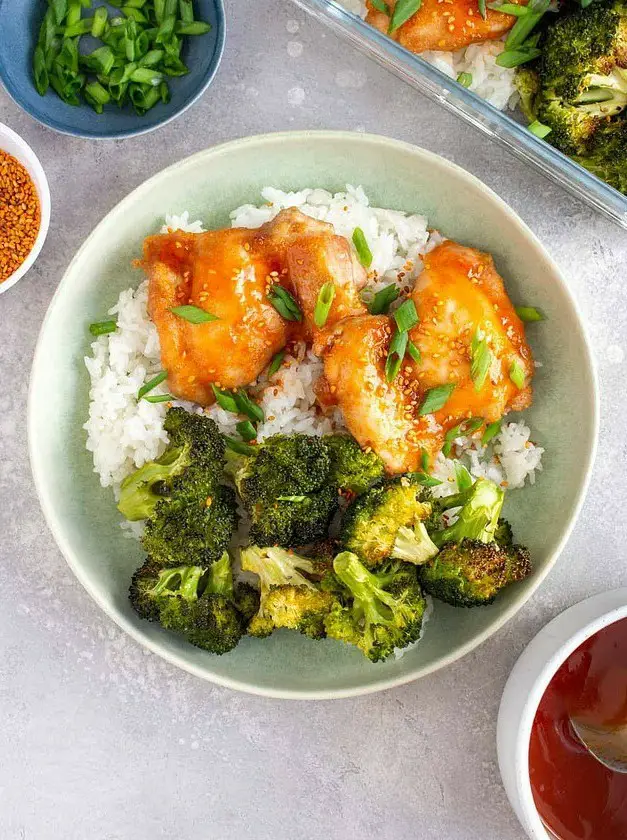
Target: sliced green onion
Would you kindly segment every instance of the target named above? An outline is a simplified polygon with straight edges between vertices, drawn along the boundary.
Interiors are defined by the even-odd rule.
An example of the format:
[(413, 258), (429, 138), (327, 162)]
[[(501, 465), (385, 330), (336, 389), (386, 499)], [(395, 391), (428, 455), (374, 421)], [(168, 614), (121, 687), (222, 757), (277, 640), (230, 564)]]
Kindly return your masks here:
[(465, 72), (461, 72), (457, 77), (457, 82), (467, 89), (471, 86), (473, 78), (471, 73)]
[(545, 315), (541, 311), (534, 307), (528, 306), (519, 306), (514, 309), (522, 322), (538, 322), (546, 319)]
[(281, 496), (277, 497), (277, 501), (283, 501), (295, 503), (301, 503), (307, 500), (308, 497), (303, 495), (296, 495), (292, 496)]
[(217, 404), (226, 411), (237, 414), (240, 411), (234, 394), (230, 391), (224, 390), (213, 384), (211, 385)]
[(170, 312), (187, 321), (193, 324), (200, 324), (207, 323), (220, 319), (211, 313), (199, 307), (192, 305), (183, 305), (181, 306), (170, 308)]
[(371, 265), (373, 260), (373, 256), (364, 233), (360, 227), (355, 228), (352, 236), (352, 240), (361, 263), (365, 268), (369, 268)]
[(212, 26), (208, 23), (200, 21), (194, 21), (196, 22), (186, 23), (178, 22), (175, 27), (175, 30), (178, 35), (197, 36), (205, 34), (211, 31)]
[(533, 122), (529, 124), (528, 128), (530, 132), (539, 138), (542, 139), (551, 133), (552, 129), (548, 126), (542, 123), (535, 119)]
[(106, 320), (108, 321), (97, 322), (90, 324), (89, 329), (90, 333), (95, 337), (115, 332), (117, 328), (117, 324), (116, 320)]
[(371, 4), (375, 10), (380, 12), (389, 16), (390, 12), (389, 6), (382, 0), (371, 0)]
[(412, 474), (413, 481), (422, 486), (429, 487), (437, 486), (443, 483), (442, 481), (434, 477), (429, 475), (425, 472), (417, 472)]
[(257, 432), (255, 426), (248, 420), (237, 423), (236, 428), (237, 431), (243, 439), (247, 442), (255, 440), (257, 436)]
[(419, 416), (425, 415), (433, 413), (443, 408), (455, 389), (456, 384), (452, 383), (434, 387), (428, 390), (425, 395), (424, 399), (418, 411)]
[(392, 382), (398, 374), (405, 355), (408, 339), (407, 332), (396, 331), (391, 341), (385, 367), (385, 374), (388, 382)]
[(529, 7), (529, 12), (523, 16), (518, 18), (508, 35), (505, 42), (506, 50), (513, 50), (521, 47), (550, 6), (550, 0), (530, 0)]
[(466, 436), (471, 434), (484, 424), (484, 419), (480, 417), (474, 417), (461, 422), (447, 431), (445, 438), (445, 442), (453, 442), (457, 437)]
[(399, 332), (406, 332), (419, 323), (419, 320), (415, 305), (413, 300), (407, 298), (395, 312), (394, 316)]
[(103, 46), (82, 57), (83, 63), (87, 68), (95, 73), (107, 76), (111, 73), (115, 63), (115, 55), (109, 46)]
[(486, 445), (501, 431), (502, 420), (500, 420), (492, 423), (487, 426), (482, 436), (481, 441), (482, 445)]
[(458, 490), (458, 492), (463, 492), (471, 487), (474, 483), (471, 475), (464, 465), (459, 462), (455, 462), (455, 474)]
[(485, 20), (487, 16), (486, 4), (486, 0), (478, 0), (478, 5), (479, 11), (483, 19)]
[(487, 3), (489, 9), (513, 16), (517, 17), (521, 17), (527, 14), (531, 11), (527, 5), (517, 5), (509, 2), (497, 3)]
[(102, 113), (104, 105), (108, 103), (111, 98), (109, 92), (98, 82), (92, 82), (86, 85), (83, 92), (86, 100), (98, 114)]
[(157, 71), (146, 67), (139, 67), (134, 70), (130, 77), (131, 81), (141, 84), (148, 84), (154, 86), (160, 84), (163, 79), (163, 75)]
[(49, 87), (49, 77), (46, 65), (45, 54), (43, 49), (39, 44), (35, 49), (33, 57), (33, 71), (36, 89), (41, 96), (45, 95)]
[(371, 315), (387, 314), (390, 306), (398, 297), (400, 292), (397, 286), (392, 283), (376, 293), (368, 308)]
[(65, 38), (70, 38), (79, 37), (88, 33), (90, 33), (93, 25), (93, 18), (84, 18), (73, 24), (66, 26), (63, 34)]
[(271, 377), (278, 371), (282, 364), (285, 354), (285, 350), (281, 350), (274, 356), (269, 366), (268, 371), (268, 377)]
[(257, 452), (257, 447), (247, 444), (235, 438), (225, 435), (224, 438), (227, 448), (238, 454), (247, 455), (251, 455)]
[(422, 355), (419, 347), (414, 344), (410, 339), (407, 345), (407, 352), (414, 362), (418, 364), (422, 364)]
[(429, 460), (430, 462), (429, 456), (426, 450), (422, 450), (421, 455), (421, 463), (422, 469), (426, 474), (429, 469)]
[(52, 9), (54, 13), (55, 21), (57, 26), (61, 26), (67, 14), (68, 7), (67, 0), (49, 0), (49, 4)]
[(155, 49), (149, 51), (140, 59), (139, 64), (142, 67), (153, 67), (159, 64), (159, 63), (163, 58), (165, 54), (165, 51), (161, 49)]
[(535, 59), (541, 55), (541, 50), (537, 48), (522, 49), (522, 48), (517, 50), (505, 50), (499, 54), (495, 60), (496, 65), (506, 68), (514, 68)]
[(162, 395), (148, 395), (142, 398), (147, 402), (152, 403), (160, 403), (173, 401), (177, 398), (170, 394), (164, 394)]
[(192, 0), (179, 0), (179, 15), (182, 22), (186, 23), (190, 23), (194, 21), (194, 17), (193, 4)]
[(282, 317), (289, 321), (302, 321), (302, 313), (297, 303), (292, 295), (283, 287), (278, 284), (274, 284), (271, 288), (268, 294), (268, 299), (273, 306)]
[(108, 21), (108, 14), (107, 10), (103, 5), (94, 11), (91, 32), (92, 37), (99, 38), (103, 35)]
[(398, 0), (394, 9), (388, 30), (388, 34), (393, 34), (396, 30), (410, 19), (421, 8), (422, 0)]
[(264, 422), (265, 416), (262, 408), (256, 403), (251, 400), (244, 389), (234, 392), (234, 398), (240, 412), (248, 417), (253, 421)]
[(492, 361), (492, 355), (488, 347), (486, 339), (480, 339), (477, 332), (471, 341), (471, 367), (470, 372), (474, 385), (474, 390), (478, 393), (484, 386)]
[(141, 387), (138, 392), (137, 399), (140, 400), (153, 389), (167, 379), (168, 373), (166, 370), (162, 370), (150, 380)]
[(515, 359), (511, 365), (509, 374), (511, 381), (515, 384), (518, 389), (522, 389), (524, 387), (525, 379), (525, 375), (524, 370), (521, 364), (518, 359)]
[(144, 24), (148, 24), (149, 22), (148, 18), (138, 9), (130, 5), (125, 5), (120, 9), (126, 18), (132, 20), (136, 23)]
[(319, 292), (314, 312), (314, 322), (318, 328), (322, 328), (326, 323), (335, 294), (335, 286), (333, 282), (329, 281), (324, 283)]

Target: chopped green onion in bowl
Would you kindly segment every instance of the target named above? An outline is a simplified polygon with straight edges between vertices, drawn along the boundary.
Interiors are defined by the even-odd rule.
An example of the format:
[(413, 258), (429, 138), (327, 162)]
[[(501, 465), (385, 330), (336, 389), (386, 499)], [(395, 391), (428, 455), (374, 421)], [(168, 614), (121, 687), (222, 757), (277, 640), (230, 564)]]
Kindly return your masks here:
[(361, 263), (365, 268), (369, 268), (372, 264), (373, 256), (362, 228), (356, 227), (353, 233), (352, 240)]
[(318, 328), (322, 328), (326, 323), (335, 295), (335, 284), (330, 281), (323, 284), (319, 292), (314, 312), (314, 322)]
[(89, 329), (91, 335), (96, 337), (115, 332), (117, 328), (117, 320), (107, 320), (105, 321), (97, 322), (90, 324)]

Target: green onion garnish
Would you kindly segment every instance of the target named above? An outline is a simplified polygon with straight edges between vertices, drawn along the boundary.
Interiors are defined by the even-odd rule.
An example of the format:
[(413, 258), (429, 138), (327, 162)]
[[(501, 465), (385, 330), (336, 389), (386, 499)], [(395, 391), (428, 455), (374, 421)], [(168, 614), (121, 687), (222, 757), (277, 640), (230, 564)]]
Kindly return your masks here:
[(90, 333), (95, 337), (115, 332), (117, 328), (117, 324), (116, 320), (106, 320), (108, 321), (97, 322), (90, 324), (89, 329)]
[(419, 323), (419, 319), (417, 313), (415, 305), (413, 300), (408, 299), (401, 304), (394, 314), (394, 316), (399, 332), (406, 332)]
[(545, 316), (541, 311), (534, 307), (526, 306), (514, 307), (519, 318), (524, 322), (537, 322), (545, 320)]
[(471, 343), (471, 366), (470, 373), (474, 384), (474, 388), (476, 392), (480, 391), (485, 383), (492, 361), (492, 355), (489, 349), (485, 338), (481, 339), (476, 332)]
[(283, 501), (295, 503), (301, 503), (307, 500), (308, 497), (303, 495), (296, 495), (292, 496), (281, 496), (277, 497), (277, 501)]
[(245, 415), (254, 421), (260, 422), (264, 422), (265, 416), (261, 407), (250, 399), (250, 398), (244, 389), (237, 391), (233, 395), (238, 408), (239, 412)]
[(493, 2), (487, 4), (489, 9), (517, 17), (521, 17), (529, 13), (530, 9), (527, 5), (518, 5), (506, 2), (500, 3)]
[(388, 5), (382, 0), (371, 0), (371, 4), (375, 10), (380, 12), (389, 16), (390, 12)]
[(463, 492), (471, 487), (474, 483), (471, 475), (464, 465), (459, 462), (455, 462), (455, 474), (458, 490), (458, 492)]
[(356, 227), (353, 233), (352, 240), (361, 263), (365, 268), (369, 268), (372, 263), (373, 257), (363, 230), (359, 227)]
[(461, 436), (467, 436), (471, 434), (483, 425), (485, 421), (480, 417), (474, 417), (462, 421), (447, 431), (445, 438), (446, 443), (452, 442), (457, 438)]
[(429, 469), (429, 456), (426, 450), (423, 449), (421, 453), (421, 465), (423, 472), (427, 473)]
[(486, 0), (478, 0), (478, 5), (479, 11), (483, 19), (485, 20), (487, 16), (486, 4)]
[(518, 359), (515, 359), (511, 365), (509, 374), (511, 381), (515, 384), (518, 389), (522, 389), (524, 387), (525, 377), (524, 369)]
[(268, 377), (271, 377), (278, 371), (282, 364), (285, 354), (285, 350), (281, 350), (272, 359), (268, 369)]
[(224, 435), (224, 438), (227, 448), (238, 454), (247, 455), (251, 455), (257, 452), (257, 447), (250, 445), (230, 436)]
[(302, 321), (302, 313), (297, 303), (292, 295), (283, 287), (278, 284), (274, 284), (267, 295), (270, 302), (277, 311), (285, 320), (298, 322)]
[(409, 339), (407, 346), (407, 352), (414, 362), (418, 364), (422, 364), (422, 355), (420, 349)]
[(167, 378), (168, 374), (167, 370), (162, 370), (139, 389), (137, 399), (140, 400), (153, 389), (163, 382)]
[(230, 391), (219, 388), (214, 384), (211, 385), (217, 404), (225, 410), (231, 413), (239, 413), (239, 409), (234, 394)]
[(507, 49), (500, 53), (495, 60), (495, 64), (501, 67), (508, 68), (514, 68), (530, 61), (538, 57), (542, 54), (540, 49), (534, 47), (532, 48), (521, 47), (520, 49), (511, 50)]
[(530, 132), (539, 138), (542, 139), (551, 133), (552, 129), (548, 126), (542, 123), (535, 119), (533, 122), (529, 124), (528, 128)]
[(502, 420), (500, 420), (492, 423), (487, 426), (482, 436), (481, 441), (482, 445), (486, 445), (501, 431)]
[(392, 283), (377, 292), (374, 297), (368, 308), (371, 315), (387, 314), (390, 306), (398, 297), (400, 292), (397, 286)]
[(407, 332), (396, 331), (391, 341), (385, 367), (385, 374), (388, 382), (392, 382), (398, 374), (404, 357), (407, 346), (408, 338)]
[(392, 34), (401, 26), (411, 18), (421, 8), (422, 0), (398, 0), (393, 13), (388, 30), (388, 34)]
[(176, 399), (173, 395), (169, 394), (164, 394), (160, 395), (148, 395), (142, 398), (147, 402), (154, 403), (159, 403), (172, 401)]
[(248, 442), (256, 439), (257, 433), (255, 426), (248, 420), (240, 422), (235, 426), (237, 431), (243, 439), (244, 441)]
[(466, 72), (462, 72), (458, 74), (456, 81), (464, 87), (469, 88), (472, 83), (473, 78), (471, 73)]
[(425, 472), (417, 472), (412, 474), (412, 479), (417, 483), (423, 486), (429, 487), (436, 486), (442, 484), (442, 481), (434, 477), (429, 475)]
[(214, 321), (219, 319), (218, 317), (203, 309), (194, 305), (184, 305), (170, 308), (170, 312), (191, 323), (197, 325)]
[(425, 415), (433, 413), (443, 408), (454, 391), (456, 384), (452, 383), (434, 387), (428, 390), (425, 395), (424, 399), (418, 411), (419, 416)]
[(318, 328), (322, 328), (326, 323), (335, 294), (335, 286), (333, 282), (329, 281), (324, 283), (319, 292), (314, 312), (314, 322)]

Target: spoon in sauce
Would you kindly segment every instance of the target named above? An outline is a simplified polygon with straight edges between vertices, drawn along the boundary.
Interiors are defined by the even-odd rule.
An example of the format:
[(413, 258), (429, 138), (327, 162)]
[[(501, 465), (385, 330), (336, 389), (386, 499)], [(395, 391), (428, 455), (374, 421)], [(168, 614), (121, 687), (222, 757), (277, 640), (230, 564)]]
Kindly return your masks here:
[(614, 728), (602, 728), (592, 727), (571, 716), (570, 723), (577, 737), (590, 753), (603, 765), (614, 772), (627, 774), (627, 725)]

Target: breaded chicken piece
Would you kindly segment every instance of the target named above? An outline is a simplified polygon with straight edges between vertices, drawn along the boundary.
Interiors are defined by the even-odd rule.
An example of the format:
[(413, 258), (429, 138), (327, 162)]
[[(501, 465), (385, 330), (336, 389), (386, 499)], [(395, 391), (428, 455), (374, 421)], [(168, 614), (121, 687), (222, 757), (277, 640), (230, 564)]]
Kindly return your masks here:
[[(481, 16), (477, 0), (423, 0), (421, 7), (409, 20), (392, 33), (391, 37), (411, 52), (420, 53), (427, 51), (442, 51), (453, 52), (474, 43), (498, 39), (511, 29), (516, 19), (514, 16), (487, 9), (485, 19)], [(390, 17), (374, 8), (369, 0), (366, 21), (381, 31), (387, 34), (390, 24)], [(392, 12), (396, 4), (396, 0), (389, 0), (388, 5)], [(521, 4), (519, 0), (512, 0), (517, 4)]]
[[(532, 355), (525, 337), (524, 326), (516, 313), (490, 255), (448, 240), (424, 257), (424, 269), (416, 282), (412, 295), (420, 320), (410, 333), (410, 338), (419, 349), (422, 357), (421, 364), (404, 365), (403, 370), (412, 369), (406, 376), (416, 378), (422, 392), (441, 385), (454, 384), (455, 388), (444, 407), (433, 415), (436, 422), (447, 430), (465, 418), (482, 417), (488, 423), (501, 419), (509, 410), (521, 410), (529, 406), (532, 400), (531, 381), (534, 371)], [(472, 362), (474, 357), (476, 368), (480, 367), (481, 356), (487, 369), (482, 384), (478, 369), (472, 377)], [(521, 388), (512, 379), (512, 366), (519, 368), (523, 381)]]
[(386, 380), (385, 367), (392, 331), (392, 323), (388, 317), (367, 315), (342, 319), (328, 333), (328, 340), (323, 357), (324, 376), (317, 389), (326, 404), (334, 400), (342, 411), (347, 428), (364, 449), (372, 449), (381, 457), (390, 474), (421, 470), (422, 449), (434, 455), (441, 446), (441, 436), (432, 436), (429, 419), (417, 415), (415, 403), (419, 398), (411, 381), (408, 386), (401, 375), (391, 382)]
[[(367, 274), (348, 241), (342, 236), (325, 234), (311, 235), (296, 239), (287, 250), (288, 275), (303, 312), (307, 340), (313, 340), (313, 352), (319, 355), (324, 347), (329, 329), (343, 318), (367, 314), (367, 310), (359, 296), (359, 291), (367, 281)], [(315, 324), (314, 314), (320, 291), (327, 282), (334, 285), (334, 297), (325, 324), (320, 328)]]

